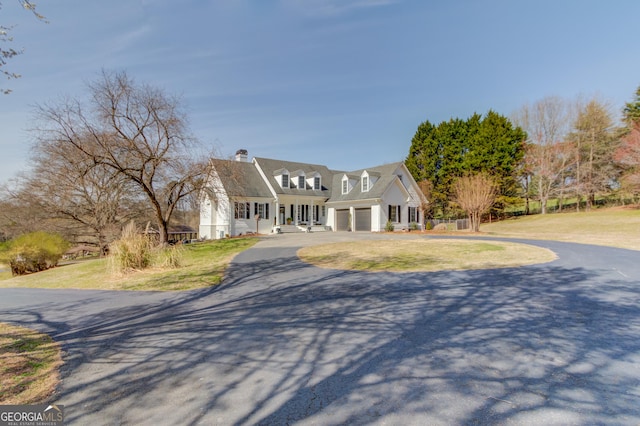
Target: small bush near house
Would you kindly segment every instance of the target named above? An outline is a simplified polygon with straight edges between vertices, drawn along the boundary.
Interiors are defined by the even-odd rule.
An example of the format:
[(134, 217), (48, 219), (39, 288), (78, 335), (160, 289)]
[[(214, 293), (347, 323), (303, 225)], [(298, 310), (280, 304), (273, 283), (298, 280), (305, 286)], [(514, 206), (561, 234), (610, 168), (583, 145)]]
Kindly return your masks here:
[(429, 231), (433, 229), (433, 225), (431, 221), (427, 221), (425, 227), (425, 229)]
[(53, 267), (57, 265), (62, 256), (69, 247), (69, 243), (60, 236), (56, 234), (51, 234), (40, 231), (19, 236), (9, 242), (1, 256), (0, 261), (9, 265), (13, 275), (23, 275), (42, 271)]
[(448, 225), (444, 223), (439, 223), (441, 224), (437, 224), (433, 229), (434, 231), (443, 232), (447, 231), (448, 229)]
[(411, 222), (409, 225), (409, 230), (412, 231), (418, 230), (418, 224), (415, 222)]
[(386, 232), (393, 232), (394, 230), (394, 226), (393, 224), (390, 220), (386, 222), (385, 229)]

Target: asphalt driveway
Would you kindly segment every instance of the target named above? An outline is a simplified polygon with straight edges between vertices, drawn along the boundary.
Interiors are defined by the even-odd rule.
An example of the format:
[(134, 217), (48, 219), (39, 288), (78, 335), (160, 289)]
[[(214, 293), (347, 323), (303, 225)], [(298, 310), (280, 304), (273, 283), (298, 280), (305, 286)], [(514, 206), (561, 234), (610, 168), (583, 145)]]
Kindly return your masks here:
[(0, 319), (47, 332), (63, 345), (65, 362), (62, 385), (54, 402), (65, 405), (68, 424), (186, 425), (383, 424), (397, 425), (460, 424), (640, 424), (640, 252), (553, 242), (530, 242), (556, 251), (559, 260), (547, 264), (499, 270), (400, 274), (352, 272), (320, 269), (301, 263), (294, 254), (299, 246), (342, 239), (363, 238), (374, 240), (388, 237), (374, 234), (321, 233), (269, 237), (236, 258), (223, 284), (213, 289), (175, 293), (0, 289)]

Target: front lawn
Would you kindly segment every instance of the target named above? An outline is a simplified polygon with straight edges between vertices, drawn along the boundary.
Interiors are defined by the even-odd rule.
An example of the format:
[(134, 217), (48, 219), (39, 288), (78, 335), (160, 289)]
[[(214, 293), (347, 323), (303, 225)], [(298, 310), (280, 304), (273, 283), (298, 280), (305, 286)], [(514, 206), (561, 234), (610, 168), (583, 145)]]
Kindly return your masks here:
[(0, 288), (16, 287), (93, 289), (112, 290), (152, 290), (161, 291), (184, 290), (206, 287), (219, 284), (229, 263), (235, 255), (257, 243), (257, 238), (236, 238), (184, 245), (183, 267), (175, 269), (163, 269), (155, 268), (119, 275), (109, 273), (106, 259), (94, 259), (67, 263), (49, 270), (24, 276), (14, 277), (8, 272), (0, 273)]
[(303, 248), (298, 251), (298, 256), (304, 261), (323, 268), (351, 270), (406, 272), (476, 269), (511, 267), (552, 261), (557, 257), (549, 250), (529, 245), (503, 242), (449, 239), (412, 239), (406, 240), (360, 241), (327, 244)]

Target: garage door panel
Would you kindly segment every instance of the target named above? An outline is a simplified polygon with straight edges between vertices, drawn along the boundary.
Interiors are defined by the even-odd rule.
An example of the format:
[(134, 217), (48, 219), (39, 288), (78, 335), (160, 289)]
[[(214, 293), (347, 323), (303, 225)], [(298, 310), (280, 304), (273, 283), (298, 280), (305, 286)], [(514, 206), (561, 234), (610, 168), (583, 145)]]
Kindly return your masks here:
[(355, 209), (355, 231), (371, 231), (371, 208), (362, 208), (358, 209)]
[(347, 231), (349, 226), (349, 211), (350, 210), (347, 209), (343, 210), (336, 210), (336, 230), (339, 231)]

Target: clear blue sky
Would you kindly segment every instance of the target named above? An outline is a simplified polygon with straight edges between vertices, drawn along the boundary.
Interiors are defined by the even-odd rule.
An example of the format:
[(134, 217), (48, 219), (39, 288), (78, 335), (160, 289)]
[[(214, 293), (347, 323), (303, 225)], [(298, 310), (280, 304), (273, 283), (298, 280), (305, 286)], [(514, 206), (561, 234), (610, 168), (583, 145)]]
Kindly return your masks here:
[(551, 95), (572, 98), (597, 94), (619, 111), (640, 85), (640, 49), (638, 45), (639, 0), (458, 0), (445, 1), (417, 0), (120, 0), (98, 1), (76, 0), (41, 0), (36, 4), (51, 23), (40, 23), (13, 0), (2, 1), (0, 23), (13, 26), (14, 45), (25, 49), (24, 54), (11, 60), (6, 69), (22, 74), (20, 80), (2, 81), (2, 87), (14, 89), (12, 95), (0, 95), (0, 184), (27, 167), (32, 138), (28, 131), (34, 105), (54, 101), (65, 95), (82, 98), (87, 94), (85, 83), (96, 79), (101, 70), (126, 70), (131, 77), (181, 96), (189, 114), (191, 131), (207, 145), (214, 146), (225, 156), (245, 147), (254, 156), (324, 164), (335, 169), (356, 169), (404, 159), (418, 125), (426, 120), (436, 123), (454, 117), (465, 118), (491, 109), (508, 116), (523, 105)]

